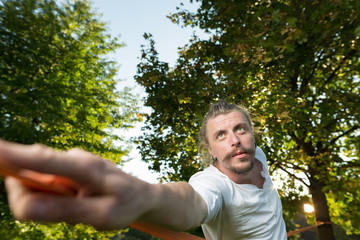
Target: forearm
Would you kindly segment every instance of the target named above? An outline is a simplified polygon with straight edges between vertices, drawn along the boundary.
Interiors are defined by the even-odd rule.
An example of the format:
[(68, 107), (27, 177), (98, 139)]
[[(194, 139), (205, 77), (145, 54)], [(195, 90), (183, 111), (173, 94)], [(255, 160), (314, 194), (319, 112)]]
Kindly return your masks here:
[(151, 210), (142, 216), (139, 220), (159, 225), (176, 230), (182, 231), (199, 225), (206, 216), (207, 212), (207, 208), (206, 204), (199, 194), (195, 192), (189, 184), (185, 182), (174, 182), (176, 183), (160, 184), (151, 185), (152, 205)]

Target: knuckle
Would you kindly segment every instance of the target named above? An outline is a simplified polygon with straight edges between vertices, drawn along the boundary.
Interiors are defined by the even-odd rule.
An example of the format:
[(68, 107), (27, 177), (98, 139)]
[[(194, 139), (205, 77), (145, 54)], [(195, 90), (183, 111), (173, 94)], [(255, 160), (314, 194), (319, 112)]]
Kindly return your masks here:
[(55, 152), (54, 150), (42, 144), (36, 143), (31, 146), (31, 150), (35, 153), (39, 154), (43, 159), (49, 159), (53, 157)]
[(46, 152), (48, 149), (45, 145), (38, 143), (31, 145), (31, 150), (35, 152), (42, 153)]

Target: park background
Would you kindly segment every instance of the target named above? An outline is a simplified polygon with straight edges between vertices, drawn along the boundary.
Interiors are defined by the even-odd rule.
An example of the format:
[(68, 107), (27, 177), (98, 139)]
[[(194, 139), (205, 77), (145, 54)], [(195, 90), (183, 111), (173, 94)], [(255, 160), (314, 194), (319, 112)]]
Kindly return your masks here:
[[(125, 170), (149, 182), (186, 180), (195, 172), (201, 169), (201, 161), (196, 151), (196, 134), (203, 115), (211, 102), (222, 99), (244, 103), (257, 115), (256, 125), (262, 133), (257, 142), (265, 150), (284, 205), (284, 217), (289, 231), (303, 226), (297, 221), (300, 217), (307, 217), (307, 225), (319, 224), (312, 237), (323, 239), (358, 239), (360, 226), (359, 170), (359, 45), (360, 27), (358, 13), (359, 1), (224, 1), (201, 1), (182, 5), (180, 1), (93, 1), (90, 5), (85, 1), (70, 1), (65, 10), (59, 7), (62, 1), (2, 0), (1, 5), (1, 117), (0, 138), (28, 144), (39, 142), (62, 150), (78, 146), (112, 160)], [(88, 226), (46, 225), (14, 221), (9, 213), (4, 190), (2, 185), (1, 212), (1, 235), (13, 239), (44, 239), (113, 238), (126, 235), (125, 231), (112, 233), (98, 232)], [(307, 214), (302, 208), (305, 203), (315, 205), (315, 213)], [(294, 240), (305, 236), (296, 235)], [(102, 15), (92, 13), (93, 9)]]

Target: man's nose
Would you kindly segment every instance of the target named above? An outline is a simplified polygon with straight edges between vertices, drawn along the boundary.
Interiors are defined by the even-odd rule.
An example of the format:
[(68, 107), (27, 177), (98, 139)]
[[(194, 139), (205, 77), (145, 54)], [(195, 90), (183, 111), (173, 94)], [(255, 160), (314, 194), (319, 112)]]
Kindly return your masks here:
[(240, 139), (238, 135), (234, 133), (232, 133), (230, 137), (230, 142), (231, 146), (237, 147), (236, 146), (240, 145)]

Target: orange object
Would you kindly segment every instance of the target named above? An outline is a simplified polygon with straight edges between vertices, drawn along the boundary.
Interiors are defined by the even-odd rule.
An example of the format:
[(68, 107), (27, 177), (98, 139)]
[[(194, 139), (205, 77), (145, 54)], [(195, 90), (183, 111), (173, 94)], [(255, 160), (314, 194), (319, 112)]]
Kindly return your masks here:
[(327, 222), (317, 221), (315, 225), (307, 226), (308, 227), (303, 227), (303, 228), (288, 232), (287, 235), (287, 237), (289, 237), (302, 232), (309, 230), (313, 228), (315, 228), (321, 225), (328, 224), (332, 224), (331, 222)]
[(47, 192), (47, 193), (58, 194), (69, 196), (76, 196), (79, 188), (78, 184), (66, 178), (49, 174), (41, 173), (26, 169), (23, 169), (11, 164), (0, 158), (0, 175), (4, 176), (11, 176), (16, 178), (22, 182), (26, 186), (33, 190)]
[(188, 233), (182, 232), (178, 232), (174, 231), (155, 225), (149, 223), (141, 222), (135, 222), (130, 225), (130, 227), (148, 234), (164, 240), (203, 240), (205, 239)]
[[(26, 169), (22, 169), (5, 161), (4, 159), (0, 158), (0, 175), (4, 176), (11, 176), (16, 178), (22, 182), (26, 186), (36, 191), (41, 191), (49, 193), (70, 196), (76, 196), (79, 189), (79, 185), (67, 178), (54, 175), (41, 173)], [(203, 238), (183, 232), (178, 232), (174, 231), (155, 225), (149, 223), (141, 222), (135, 222), (130, 225), (130, 227), (148, 234), (159, 238), (165, 240), (205, 240)], [(306, 227), (293, 231), (287, 233), (287, 237), (289, 237), (302, 232), (316, 227), (320, 225), (325, 224), (324, 222), (319, 222), (315, 225)]]
[(310, 229), (315, 228), (318, 226), (316, 225), (311, 225), (313, 226), (309, 226), (293, 231), (291, 231), (287, 233), (287, 237), (289, 237), (302, 232), (306, 231)]

